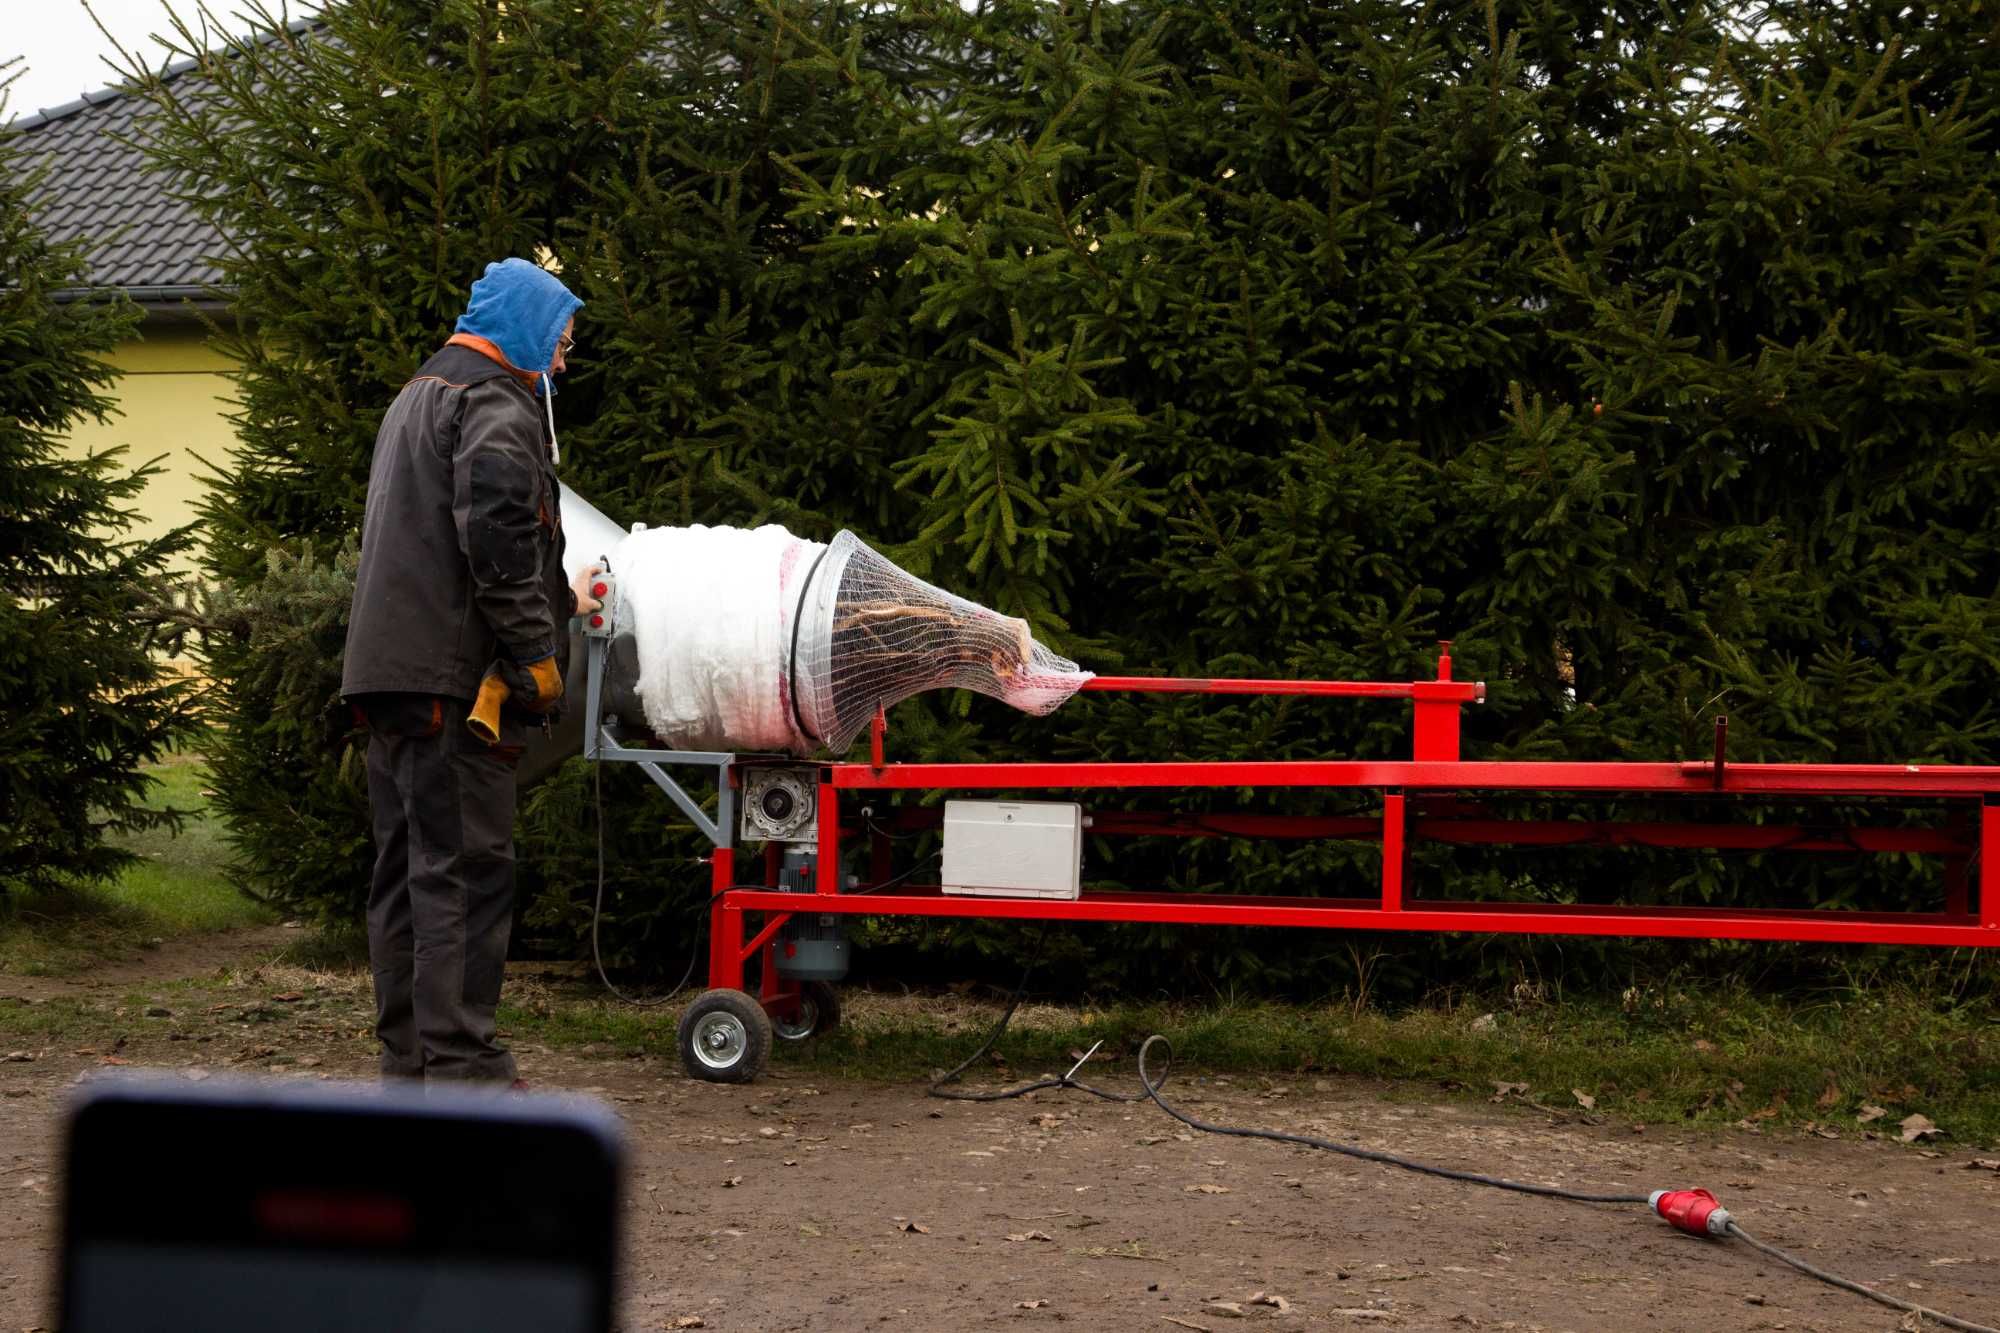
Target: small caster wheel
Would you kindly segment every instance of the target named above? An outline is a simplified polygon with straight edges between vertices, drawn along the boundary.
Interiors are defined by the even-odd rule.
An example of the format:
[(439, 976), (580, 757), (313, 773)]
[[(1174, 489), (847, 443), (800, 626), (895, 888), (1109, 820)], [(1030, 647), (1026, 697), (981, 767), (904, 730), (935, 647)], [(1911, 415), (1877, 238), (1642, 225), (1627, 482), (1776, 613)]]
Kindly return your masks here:
[(690, 1076), (712, 1082), (748, 1083), (764, 1069), (771, 1053), (773, 1028), (770, 1019), (756, 999), (739, 990), (714, 988), (698, 998), (683, 1012), (678, 1027), (678, 1042), (684, 1068)]
[(794, 1015), (788, 1019), (772, 1019), (774, 1037), (789, 1042), (796, 1042), (827, 1033), (839, 1025), (840, 1010), (837, 992), (825, 982), (810, 981), (802, 984)]

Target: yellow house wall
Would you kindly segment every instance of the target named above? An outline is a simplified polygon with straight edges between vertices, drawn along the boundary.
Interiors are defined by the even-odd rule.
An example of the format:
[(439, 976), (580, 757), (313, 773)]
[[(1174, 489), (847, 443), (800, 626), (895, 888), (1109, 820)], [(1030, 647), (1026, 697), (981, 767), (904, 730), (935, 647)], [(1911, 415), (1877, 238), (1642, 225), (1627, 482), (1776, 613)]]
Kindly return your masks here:
[[(105, 359), (120, 372), (110, 391), (118, 411), (104, 424), (86, 421), (69, 434), (66, 451), (75, 457), (123, 445), (127, 467), (158, 457), (159, 471), (131, 507), (137, 512), (130, 536), (157, 536), (197, 520), (196, 506), (205, 491), (198, 478), (207, 474), (201, 459), (221, 465), (236, 442), (227, 414), (233, 410), (233, 386), (224, 376), (232, 363), (209, 345), (204, 329), (171, 328), (146, 330), (143, 337), (123, 343)], [(177, 558), (175, 567), (186, 572), (195, 569), (199, 553), (190, 551)]]

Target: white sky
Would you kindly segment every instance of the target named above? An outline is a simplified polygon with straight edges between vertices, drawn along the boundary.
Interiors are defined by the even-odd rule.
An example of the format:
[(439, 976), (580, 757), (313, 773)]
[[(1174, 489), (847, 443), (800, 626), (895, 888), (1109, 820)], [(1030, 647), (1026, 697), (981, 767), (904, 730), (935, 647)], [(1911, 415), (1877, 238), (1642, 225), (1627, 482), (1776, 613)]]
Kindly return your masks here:
[[(5, 120), (72, 101), (85, 92), (101, 90), (118, 80), (101, 58), (114, 52), (85, 9), (83, 0), (0, 0), (0, 60), (23, 56), (25, 67), (11, 67), (18, 75), (8, 93)], [(166, 0), (90, 0), (91, 10), (126, 48), (158, 65), (165, 53), (148, 39), (151, 33), (171, 33)], [(241, 0), (210, 0), (210, 9), (240, 32), (251, 25), (233, 20)], [(172, 0), (173, 8), (198, 28), (195, 0)], [(309, 7), (293, 0), (289, 10), (296, 17)], [(274, 14), (281, 9), (280, 0), (266, 0)]]

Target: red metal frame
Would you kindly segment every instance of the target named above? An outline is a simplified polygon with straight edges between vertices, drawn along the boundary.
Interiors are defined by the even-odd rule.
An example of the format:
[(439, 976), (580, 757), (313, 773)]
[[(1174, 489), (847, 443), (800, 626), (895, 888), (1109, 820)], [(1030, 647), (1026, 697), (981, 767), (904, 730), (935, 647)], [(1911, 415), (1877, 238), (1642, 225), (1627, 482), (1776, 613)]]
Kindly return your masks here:
[[(828, 913), (1397, 930), (1435, 930), (1985, 947), (2000, 946), (2000, 767), (1728, 763), (1725, 719), (1718, 719), (1713, 759), (1677, 763), (1501, 762), (1460, 760), (1460, 709), (1485, 697), (1484, 683), (1453, 681), (1447, 643), (1434, 680), (1407, 682), (1288, 681), (1097, 677), (1085, 690), (1220, 695), (1278, 695), (1411, 700), (1414, 724), (1411, 760), (893, 764), (885, 758), (886, 723), (879, 711), (871, 728), (869, 762), (828, 764), (818, 785), (818, 871), (808, 911)], [(864, 894), (843, 892), (841, 856), (844, 797), (856, 792), (921, 790), (1051, 792), (1158, 788), (1311, 788), (1379, 794), (1377, 815), (1300, 816), (1109, 811), (1091, 816), (1092, 835), (1346, 839), (1381, 843), (1379, 893), (1365, 899), (1086, 890), (1077, 900), (959, 897), (924, 888)], [(1543, 847), (1588, 845), (1771, 852), (1932, 855), (1944, 857), (1943, 911), (1907, 912), (1535, 904), (1414, 900), (1406, 892), (1408, 850), (1422, 842)], [(1678, 795), (1747, 802), (1812, 798), (1885, 798), (1946, 804), (1943, 828), (1733, 824), (1685, 820), (1503, 819), (1490, 817), (1477, 798), (1501, 794), (1597, 798)], [(749, 959), (763, 952), (763, 998), (776, 1011), (796, 1002), (797, 988), (775, 979), (771, 942), (802, 896), (777, 890), (774, 870), (763, 889), (736, 886), (734, 854), (725, 848), (714, 854), (710, 986), (742, 988)], [(870, 883), (886, 882), (891, 870), (889, 832), (870, 820)], [(901, 828), (936, 827), (938, 811), (899, 811)], [(769, 918), (754, 938), (744, 935), (748, 911)]]

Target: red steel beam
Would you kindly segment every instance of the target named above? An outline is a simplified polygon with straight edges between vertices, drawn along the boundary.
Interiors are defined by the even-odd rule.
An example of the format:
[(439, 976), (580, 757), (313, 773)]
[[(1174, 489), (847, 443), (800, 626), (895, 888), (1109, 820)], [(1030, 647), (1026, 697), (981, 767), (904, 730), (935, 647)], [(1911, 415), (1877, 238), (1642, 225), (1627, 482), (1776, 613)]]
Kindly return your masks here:
[(1406, 682), (1291, 680), (1234, 678), (1128, 677), (1096, 676), (1079, 687), (1081, 691), (1221, 695), (1302, 696), (1424, 700), (1467, 703), (1482, 701), (1486, 692), (1482, 681), (1428, 681)]
[[(1585, 936), (1694, 938), (1975, 947), (2000, 947), (2000, 930), (1937, 914), (1762, 909), (1648, 908), (1522, 904), (1449, 904), (1407, 901), (1402, 911), (1385, 911), (1374, 901), (1094, 892), (1075, 900), (967, 897), (905, 891), (894, 895), (815, 894), (812, 911), (959, 918), (975, 917), (1168, 924), (1535, 933)], [(799, 909), (798, 895), (739, 889), (726, 894), (731, 905), (746, 910), (781, 912)]]
[[(1574, 846), (1634, 846), (1689, 850), (1836, 852), (1966, 855), (1975, 848), (1971, 838), (1944, 829), (1835, 827), (1782, 824), (1762, 825), (1639, 821), (1418, 818), (1408, 820), (1409, 839), (1464, 845), (1563, 847)], [(1088, 832), (1112, 836), (1243, 837), (1372, 841), (1381, 837), (1382, 821), (1374, 816), (1184, 815), (1166, 812), (1092, 812)]]
[[(854, 764), (830, 765), (833, 788), (865, 790), (918, 789), (983, 790), (1264, 787), (1393, 788), (1450, 791), (1681, 793), (1704, 794), (1715, 792), (1711, 764), (1505, 761), (1344, 761), (1281, 761), (890, 764), (880, 768)], [(1723, 792), (1736, 795), (1966, 797), (2000, 793), (2000, 767), (1891, 765), (1762, 764), (1729, 764)]]

